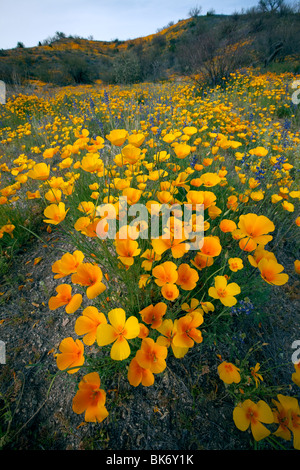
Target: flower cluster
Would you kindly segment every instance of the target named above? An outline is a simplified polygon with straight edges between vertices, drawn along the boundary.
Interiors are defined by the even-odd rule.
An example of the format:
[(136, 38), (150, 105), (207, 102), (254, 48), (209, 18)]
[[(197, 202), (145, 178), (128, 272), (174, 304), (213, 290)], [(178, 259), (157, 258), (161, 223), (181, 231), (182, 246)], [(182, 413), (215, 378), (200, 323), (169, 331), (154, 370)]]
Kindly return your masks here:
[[(23, 144), (19, 157), (0, 166), (3, 176), (0, 200), (0, 207), (5, 209), (34, 201), (40, 204), (46, 230), (66, 234), (74, 250), (59, 255), (52, 267), (53, 277), (59, 282), (48, 301), (49, 310), (61, 309), (69, 315), (76, 315), (74, 335), (62, 339), (56, 357), (57, 369), (72, 374), (82, 375), (73, 402), (73, 410), (90, 422), (100, 422), (107, 418), (105, 384), (107, 359), (124, 365), (125, 377), (133, 387), (153, 385), (157, 377), (166, 369), (169, 355), (181, 360), (193, 349), (197, 351), (208, 337), (215, 339), (215, 326), (236, 314), (249, 314), (256, 307), (247, 298), (254, 281), (265, 289), (277, 289), (289, 282), (290, 277), (300, 272), (299, 260), (294, 260), (294, 272), (282, 264), (278, 245), (289, 230), (298, 236), (300, 220), (295, 214), (299, 207), (300, 189), (293, 175), (300, 144), (299, 133), (285, 127), (285, 145), (281, 141), (280, 122), (276, 121), (274, 113), (279, 99), (285, 99), (285, 81), (290, 77), (256, 77), (252, 70), (246, 75), (233, 74), (231, 86), (220, 96), (218, 86), (207, 96), (200, 97), (191, 83), (171, 81), (160, 88), (138, 85), (125, 89), (117, 87), (90, 89), (75, 92), (67, 89), (45, 100), (23, 96), (9, 100), (2, 117), (7, 124), (12, 115), (23, 121), (16, 132), (8, 126), (0, 131), (1, 147), (9, 149), (20, 140)], [(279, 395), (273, 411), (262, 399), (255, 404), (250, 398), (234, 407), (234, 421), (239, 429), (246, 430), (250, 425), (255, 439), (259, 440), (269, 434), (263, 424), (280, 423), (276, 435), (287, 438), (293, 433), (295, 446), (299, 447), (299, 408), (294, 399)], [(227, 361), (218, 366), (219, 376), (227, 385), (241, 383), (240, 369)], [(0, 228), (1, 241), (14, 236), (16, 224), (5, 215)], [(24, 117), (24, 108), (33, 116), (40, 110), (52, 117), (47, 124), (38, 126)], [(241, 115), (237, 113), (232, 101), (242, 100), (240, 89), (250, 94), (248, 111), (241, 107)], [(256, 385), (262, 380), (255, 366), (250, 374)], [(271, 118), (265, 114), (263, 103), (269, 97)], [(299, 385), (299, 367), (295, 368), (293, 383)], [(135, 100), (136, 93), (143, 91), (143, 105)], [(188, 206), (190, 215), (188, 219), (181, 217)], [(170, 210), (167, 224), (164, 218), (164, 210)], [(154, 227), (159, 228), (157, 236), (152, 236)], [(74, 105), (71, 111), (68, 107), (69, 98)], [(92, 111), (94, 118), (90, 122), (87, 117)]]
[[(284, 395), (280, 393), (275, 399), (272, 398), (270, 406), (266, 401), (261, 399), (255, 402), (249, 398), (239, 400), (235, 399), (236, 405), (233, 411), (233, 420), (237, 428), (242, 431), (246, 431), (250, 429), (255, 441), (260, 441), (272, 435), (288, 441), (292, 440), (294, 449), (300, 450), (300, 409), (297, 397)], [(245, 390), (255, 383), (256, 389), (264, 379), (260, 372), (260, 365), (258, 362), (254, 367), (250, 367), (250, 374), (246, 367), (242, 369), (230, 362), (222, 361), (218, 366), (218, 371), (219, 377), (224, 383), (226, 387), (238, 387), (234, 393), (236, 397), (239, 393), (241, 397), (247, 392)], [(299, 369), (300, 363), (295, 365), (296, 372), (292, 375), (292, 381), (297, 382), (296, 376)], [(271, 430), (273, 426), (273, 433)]]

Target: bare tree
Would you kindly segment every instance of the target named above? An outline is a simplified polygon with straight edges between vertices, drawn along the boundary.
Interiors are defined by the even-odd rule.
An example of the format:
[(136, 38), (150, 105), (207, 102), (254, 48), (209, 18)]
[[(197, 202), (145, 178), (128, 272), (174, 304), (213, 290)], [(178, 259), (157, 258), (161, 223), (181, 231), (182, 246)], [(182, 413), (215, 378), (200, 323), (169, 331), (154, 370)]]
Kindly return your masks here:
[(284, 4), (284, 0), (259, 0), (258, 6), (259, 10), (265, 13), (268, 12), (275, 13), (273, 12), (278, 12), (283, 8)]
[(200, 87), (207, 85), (211, 86), (222, 85), (229, 78), (231, 73), (236, 71), (240, 67), (246, 64), (249, 59), (249, 43), (250, 41), (226, 37), (222, 39), (216, 33), (216, 31), (212, 30), (194, 39), (193, 43), (191, 42), (187, 43), (180, 53), (185, 59), (184, 64), (188, 73), (192, 74)]
[(202, 7), (199, 5), (196, 6), (190, 9), (188, 14), (191, 18), (200, 16), (200, 15), (202, 11)]

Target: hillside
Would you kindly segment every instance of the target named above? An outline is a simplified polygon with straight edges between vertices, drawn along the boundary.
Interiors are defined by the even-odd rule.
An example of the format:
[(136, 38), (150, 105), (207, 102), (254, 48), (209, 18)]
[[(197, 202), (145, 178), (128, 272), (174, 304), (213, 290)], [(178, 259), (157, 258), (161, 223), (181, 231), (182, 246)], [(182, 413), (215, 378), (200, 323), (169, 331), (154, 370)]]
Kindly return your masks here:
[(38, 80), (56, 85), (64, 85), (90, 83), (100, 80), (105, 83), (134, 83), (144, 81), (160, 80), (175, 74), (182, 75), (204, 73), (214, 85), (237, 68), (246, 66), (263, 67), (272, 67), (275, 62), (281, 71), (290, 71), (295, 73), (299, 70), (300, 38), (300, 14), (288, 11), (284, 13), (265, 13), (254, 10), (246, 13), (236, 13), (228, 16), (212, 14), (187, 18), (167, 26), (151, 35), (125, 41), (115, 40), (110, 42), (74, 37), (67, 37), (63, 32), (57, 32), (53, 38), (48, 38), (35, 47), (26, 48), (21, 41), (16, 48), (8, 50), (0, 50), (0, 76), (7, 83), (20, 84), (28, 80)]

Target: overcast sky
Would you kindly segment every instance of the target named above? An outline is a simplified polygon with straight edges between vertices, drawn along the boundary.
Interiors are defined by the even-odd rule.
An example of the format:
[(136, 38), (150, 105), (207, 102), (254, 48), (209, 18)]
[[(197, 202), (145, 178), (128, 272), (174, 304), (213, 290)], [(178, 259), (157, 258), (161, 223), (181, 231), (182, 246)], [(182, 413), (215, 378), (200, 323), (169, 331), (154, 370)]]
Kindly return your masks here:
[(176, 23), (179, 19), (186, 19), (191, 8), (200, 5), (202, 6), (202, 15), (213, 8), (218, 14), (229, 14), (258, 4), (258, 0), (205, 0), (201, 1), (185, 0), (0, 0), (0, 49), (15, 48), (18, 42), (23, 42), (26, 47), (36, 46), (38, 42), (53, 36), (58, 31), (63, 32), (67, 35), (76, 35), (86, 38), (92, 35), (95, 40), (111, 41), (117, 38), (121, 40), (132, 39), (154, 33), (160, 28), (172, 21)]

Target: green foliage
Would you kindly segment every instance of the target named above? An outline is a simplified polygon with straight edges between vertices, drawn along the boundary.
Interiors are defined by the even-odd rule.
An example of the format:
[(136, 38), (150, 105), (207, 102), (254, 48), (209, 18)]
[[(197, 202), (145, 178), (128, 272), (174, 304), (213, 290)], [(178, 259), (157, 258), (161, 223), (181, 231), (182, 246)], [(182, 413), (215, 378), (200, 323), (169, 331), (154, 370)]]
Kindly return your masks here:
[(126, 52), (114, 60), (113, 65), (113, 74), (115, 83), (125, 84), (129, 84), (139, 82), (141, 77), (141, 70), (139, 61), (137, 56), (132, 52)]

